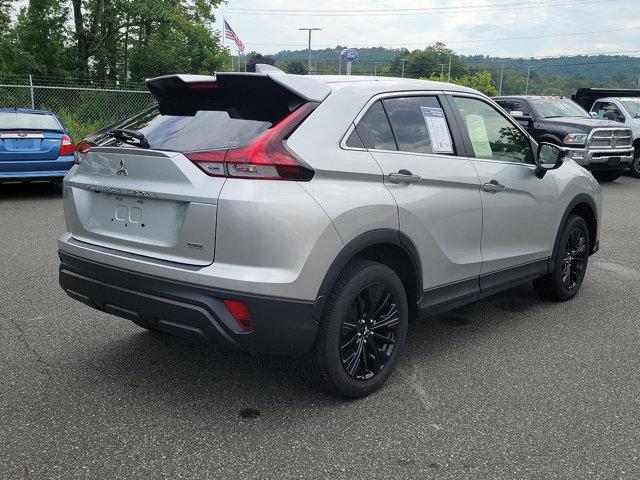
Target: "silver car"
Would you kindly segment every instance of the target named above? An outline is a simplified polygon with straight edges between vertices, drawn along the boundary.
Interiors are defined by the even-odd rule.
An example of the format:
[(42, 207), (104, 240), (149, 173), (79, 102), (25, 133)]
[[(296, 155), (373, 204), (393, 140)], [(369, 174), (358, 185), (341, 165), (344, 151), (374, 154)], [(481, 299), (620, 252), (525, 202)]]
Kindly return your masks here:
[(221, 73), (215, 76), (172, 75), (148, 80), (147, 85), (159, 105), (87, 138), (76, 149), (76, 164), (63, 182), (67, 231), (59, 238), (60, 284), (70, 297), (146, 328), (251, 352), (301, 354), (319, 385), (347, 397), (362, 397), (378, 389), (396, 368), (403, 349), (409, 321), (448, 310), (531, 280), (543, 297), (567, 301), (579, 291), (590, 255), (597, 251), (601, 218), (601, 189), (590, 173), (567, 158), (557, 146), (535, 143), (511, 117), (487, 97), (471, 89), (438, 82), (379, 77), (286, 75), (273, 67), (259, 67), (259, 73)]

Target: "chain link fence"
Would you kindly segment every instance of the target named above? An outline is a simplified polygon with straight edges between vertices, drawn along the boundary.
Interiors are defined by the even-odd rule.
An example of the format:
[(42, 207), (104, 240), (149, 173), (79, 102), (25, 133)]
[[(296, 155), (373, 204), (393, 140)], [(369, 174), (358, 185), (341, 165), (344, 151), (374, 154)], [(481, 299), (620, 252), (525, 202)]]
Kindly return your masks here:
[(72, 80), (29, 76), (0, 76), (0, 108), (32, 108), (52, 111), (62, 120), (74, 141), (79, 141), (87, 135), (105, 126), (132, 115), (155, 104), (155, 100), (144, 87), (137, 84), (105, 86), (84, 85)]

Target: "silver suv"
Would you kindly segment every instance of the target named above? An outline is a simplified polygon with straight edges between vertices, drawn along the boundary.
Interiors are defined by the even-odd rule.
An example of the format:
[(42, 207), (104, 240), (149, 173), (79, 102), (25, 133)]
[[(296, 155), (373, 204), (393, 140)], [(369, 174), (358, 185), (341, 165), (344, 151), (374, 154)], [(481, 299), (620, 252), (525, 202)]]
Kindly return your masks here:
[(543, 297), (566, 301), (577, 293), (583, 280), (589, 256), (598, 250), (602, 191), (592, 176), (551, 144), (536, 144), (507, 113), (478, 91), (443, 83), (381, 77), (293, 76), (265, 66), (260, 73), (221, 73), (216, 76), (171, 75), (147, 81), (158, 106), (92, 135), (77, 147), (75, 164), (63, 183), (67, 231), (59, 238), (60, 284), (69, 296), (103, 311), (131, 320), (142, 327), (251, 352), (302, 354), (316, 381), (333, 392), (350, 397), (363, 397), (380, 387), (394, 370), (402, 353), (409, 320), (446, 311), (530, 280)]

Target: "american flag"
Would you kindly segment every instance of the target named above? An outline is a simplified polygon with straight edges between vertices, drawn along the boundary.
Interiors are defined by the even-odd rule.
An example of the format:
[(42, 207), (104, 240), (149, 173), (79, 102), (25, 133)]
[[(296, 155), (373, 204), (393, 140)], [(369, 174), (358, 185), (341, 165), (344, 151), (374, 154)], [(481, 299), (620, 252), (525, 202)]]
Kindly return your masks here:
[(239, 52), (243, 53), (245, 49), (244, 45), (240, 39), (227, 22), (224, 19), (224, 24), (225, 38), (227, 38), (233, 40), (236, 44), (239, 51)]

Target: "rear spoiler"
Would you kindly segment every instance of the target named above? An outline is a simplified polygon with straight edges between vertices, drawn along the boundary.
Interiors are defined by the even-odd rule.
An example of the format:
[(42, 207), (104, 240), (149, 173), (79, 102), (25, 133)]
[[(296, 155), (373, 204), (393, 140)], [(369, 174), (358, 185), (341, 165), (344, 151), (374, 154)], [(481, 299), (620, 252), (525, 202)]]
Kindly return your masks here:
[(591, 108), (598, 99), (609, 97), (640, 97), (640, 90), (636, 89), (618, 89), (596, 88), (581, 88), (570, 98), (577, 103), (582, 106), (585, 110), (590, 111)]
[(240, 94), (272, 96), (292, 101), (302, 101), (321, 102), (328, 96), (331, 90), (329, 86), (322, 82), (306, 76), (287, 74), (274, 67), (269, 68), (261, 68), (259, 73), (236, 72), (224, 72), (218, 73), (214, 76), (198, 75), (168, 75), (145, 80), (149, 90), (159, 103), (187, 92), (200, 89), (219, 89)]

